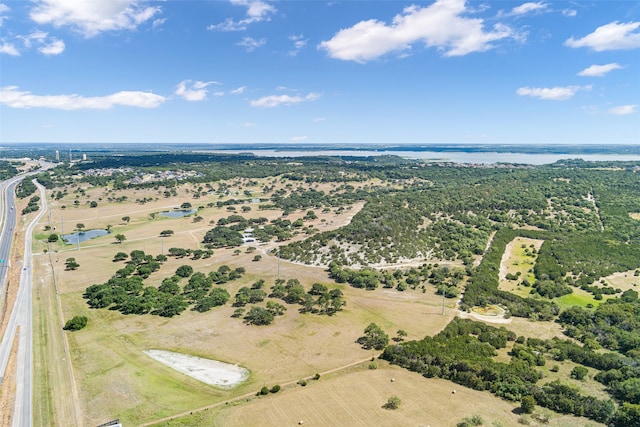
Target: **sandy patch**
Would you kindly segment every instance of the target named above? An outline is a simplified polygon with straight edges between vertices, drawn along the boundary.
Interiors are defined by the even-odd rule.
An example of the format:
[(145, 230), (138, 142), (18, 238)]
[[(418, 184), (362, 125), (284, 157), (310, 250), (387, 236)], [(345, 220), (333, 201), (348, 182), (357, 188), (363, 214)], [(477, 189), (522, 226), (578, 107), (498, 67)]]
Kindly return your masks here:
[(238, 385), (249, 377), (249, 371), (239, 366), (213, 360), (190, 355), (161, 350), (146, 350), (144, 353), (156, 360), (178, 371), (210, 385), (231, 389)]

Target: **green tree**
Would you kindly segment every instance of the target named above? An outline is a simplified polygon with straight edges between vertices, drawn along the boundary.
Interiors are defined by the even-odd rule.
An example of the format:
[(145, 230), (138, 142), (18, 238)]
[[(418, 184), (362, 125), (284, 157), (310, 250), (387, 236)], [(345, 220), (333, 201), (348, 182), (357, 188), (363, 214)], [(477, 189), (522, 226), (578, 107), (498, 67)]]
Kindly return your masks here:
[(187, 210), (192, 208), (192, 204), (188, 202), (183, 202), (180, 207), (184, 210)]
[(527, 414), (531, 414), (534, 411), (536, 403), (535, 398), (531, 395), (527, 395), (522, 398), (520, 407), (523, 413)]
[(71, 258), (67, 258), (65, 262), (65, 266), (66, 270), (76, 270), (80, 265), (77, 263), (75, 258), (73, 257), (69, 257)]
[(124, 216), (123, 218), (122, 216), (122, 221), (128, 224), (129, 223), (131, 218), (128, 216)]
[(82, 233), (84, 231), (85, 227), (86, 226), (82, 223), (77, 223), (76, 226), (76, 230), (80, 233)]
[(117, 242), (117, 243), (121, 244), (122, 242), (126, 240), (126, 236), (122, 234), (116, 234), (114, 237)]
[(178, 267), (175, 274), (178, 276), (183, 277), (187, 277), (191, 276), (192, 273), (193, 275), (193, 268), (189, 265), (183, 265), (179, 267)]
[(165, 237), (171, 236), (175, 233), (173, 232), (175, 231), (167, 229), (169, 230), (164, 230), (160, 232), (160, 236)]
[(582, 380), (586, 377), (588, 373), (588, 369), (583, 366), (577, 366), (575, 367), (574, 367), (570, 374), (572, 378), (574, 378), (578, 380)]
[(73, 318), (69, 320), (65, 323), (64, 330), (75, 331), (82, 329), (87, 325), (88, 319), (86, 316), (74, 316)]
[(387, 409), (391, 409), (394, 410), (398, 408), (401, 402), (400, 398), (396, 396), (391, 396), (390, 398), (389, 396), (387, 403), (383, 404), (383, 408)]
[(261, 307), (253, 306), (246, 315), (244, 319), (246, 324), (261, 325), (268, 325), (272, 323), (274, 319), (274, 315), (267, 310)]
[(388, 345), (389, 339), (388, 335), (375, 323), (371, 323), (364, 329), (364, 336), (358, 338), (357, 342), (362, 345), (363, 348), (368, 349), (382, 350)]
[(118, 252), (114, 257), (113, 262), (123, 261), (124, 260), (128, 258), (128, 254), (127, 254), (123, 252)]
[(59, 238), (58, 234), (54, 233), (52, 234), (50, 234), (48, 238), (48, 242), (53, 243), (57, 242), (59, 239)]

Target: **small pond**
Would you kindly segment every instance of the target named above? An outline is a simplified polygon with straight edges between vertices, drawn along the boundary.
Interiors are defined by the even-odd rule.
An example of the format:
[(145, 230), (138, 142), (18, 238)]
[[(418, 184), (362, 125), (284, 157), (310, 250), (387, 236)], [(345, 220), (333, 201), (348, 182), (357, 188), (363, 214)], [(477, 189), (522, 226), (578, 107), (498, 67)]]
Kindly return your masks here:
[(62, 235), (62, 239), (68, 244), (75, 244), (79, 243), (109, 234), (108, 230), (100, 229), (93, 229), (91, 230), (87, 230), (79, 233), (75, 233), (67, 234)]
[(190, 215), (196, 213), (196, 210), (175, 210), (173, 211), (168, 211), (162, 212), (158, 215), (174, 218), (179, 218)]

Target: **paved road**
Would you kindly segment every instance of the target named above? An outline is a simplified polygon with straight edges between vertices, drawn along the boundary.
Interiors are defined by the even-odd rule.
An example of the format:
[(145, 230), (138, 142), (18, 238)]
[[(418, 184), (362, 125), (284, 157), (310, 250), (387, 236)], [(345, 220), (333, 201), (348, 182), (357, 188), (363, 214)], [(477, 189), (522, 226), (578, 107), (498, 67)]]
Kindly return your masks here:
[[(20, 284), (16, 300), (12, 310), (7, 329), (0, 343), (0, 383), (2, 382), (13, 343), (18, 327), (20, 328), (18, 344), (16, 379), (16, 392), (13, 422), (14, 427), (25, 427), (32, 426), (32, 372), (33, 368), (32, 363), (32, 255), (31, 250), (33, 229), (47, 210), (44, 187), (38, 185), (42, 204), (42, 208), (28, 227), (25, 236), (25, 243), (23, 255), (24, 260), (20, 276)], [(5, 208), (11, 214), (13, 203), (13, 192), (6, 188), (3, 200)], [(3, 223), (2, 237), (4, 242), (6, 227), (15, 223), (8, 220)], [(12, 231), (7, 238), (12, 239)]]
[(2, 229), (0, 233), (0, 292), (4, 292), (6, 276), (9, 264), (10, 253), (11, 245), (13, 240), (14, 228), (16, 221), (16, 211), (14, 207), (15, 203), (14, 198), (15, 185), (25, 177), (15, 177), (0, 183), (0, 218)]

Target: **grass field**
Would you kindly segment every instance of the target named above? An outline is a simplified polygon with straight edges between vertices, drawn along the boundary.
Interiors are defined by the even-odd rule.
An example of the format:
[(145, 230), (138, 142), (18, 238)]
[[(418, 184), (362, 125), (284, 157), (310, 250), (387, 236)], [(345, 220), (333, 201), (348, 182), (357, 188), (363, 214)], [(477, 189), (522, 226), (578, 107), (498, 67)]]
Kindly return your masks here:
[[(525, 280), (532, 284), (536, 281), (533, 269), (537, 256), (537, 252), (543, 244), (542, 240), (533, 239), (522, 237), (517, 237), (507, 244), (501, 262), (499, 277), (499, 289), (511, 292), (524, 298), (530, 297), (530, 287), (523, 286), (522, 283)], [(508, 275), (518, 276), (516, 280), (512, 280), (506, 279)]]
[[(485, 426), (514, 426), (522, 416), (518, 414), (517, 405), (497, 398), (487, 392), (481, 392), (457, 386), (445, 380), (424, 378), (418, 374), (378, 361), (379, 369), (372, 370), (366, 369), (366, 364), (345, 374), (323, 377), (316, 381), (310, 381), (306, 387), (296, 385), (285, 388), (279, 393), (258, 398), (254, 397), (170, 422), (157, 424), (163, 426), (246, 426), (250, 425), (271, 426), (298, 425), (327, 426), (453, 426), (464, 418), (479, 415), (483, 420)], [(548, 426), (594, 426), (599, 425), (585, 419), (553, 414)], [(397, 410), (387, 410), (382, 407), (390, 396), (398, 396), (401, 402)]]
[[(115, 253), (141, 250), (155, 256), (173, 247), (199, 249), (204, 235), (220, 218), (237, 213), (247, 218), (264, 217), (270, 220), (283, 216), (280, 210), (259, 210), (256, 202), (249, 204), (249, 213), (205, 206), (249, 190), (256, 197), (261, 197), (261, 187), (269, 182), (283, 189), (288, 183), (270, 178), (248, 186), (246, 179), (230, 182), (231, 194), (222, 198), (214, 195), (193, 199), (194, 184), (179, 186), (177, 196), (167, 199), (151, 190), (128, 190), (114, 193), (102, 188), (85, 188), (85, 195), (71, 192), (53, 205), (53, 212), (42, 219), (34, 249), (43, 280), (38, 292), (38, 336), (36, 400), (42, 399), (36, 407), (41, 425), (60, 425), (76, 416), (87, 427), (119, 417), (125, 426), (143, 424), (185, 413), (177, 420), (157, 424), (176, 426), (296, 425), (302, 419), (306, 425), (422, 425), (441, 426), (454, 425), (467, 416), (480, 415), (488, 425), (516, 426), (521, 415), (514, 412), (515, 404), (441, 380), (428, 379), (378, 360), (379, 369), (369, 371), (367, 364), (349, 367), (374, 355), (354, 342), (373, 321), (393, 337), (400, 328), (407, 332), (406, 340), (419, 339), (441, 331), (456, 313), (454, 301), (448, 302), (445, 316), (441, 315), (441, 299), (428, 286), (426, 291), (381, 289), (367, 291), (337, 284), (330, 280), (325, 269), (277, 260), (270, 252), (279, 243), (255, 244), (256, 252), (249, 253), (243, 245), (238, 255), (231, 249), (217, 249), (212, 258), (196, 260), (171, 258), (144, 282), (157, 287), (165, 277), (172, 276), (178, 267), (189, 263), (195, 271), (207, 273), (223, 265), (246, 268), (246, 274), (239, 280), (224, 285), (232, 297), (241, 286), (248, 286), (260, 279), (265, 280), (267, 292), (277, 278), (298, 279), (308, 289), (317, 282), (342, 290), (348, 305), (334, 317), (298, 313), (298, 305), (286, 305), (288, 312), (267, 327), (249, 326), (231, 316), (235, 309), (230, 303), (202, 314), (188, 310), (171, 319), (151, 315), (127, 316), (113, 310), (91, 310), (81, 296), (89, 285), (106, 282), (124, 264), (111, 262)], [(244, 366), (252, 373), (247, 381), (231, 391), (209, 386), (163, 365), (142, 352), (151, 349), (169, 350)], [(533, 280), (530, 271), (536, 258), (526, 254), (521, 246), (539, 248), (542, 242), (524, 239), (512, 242), (503, 259), (504, 274), (521, 272), (519, 277)], [(87, 229), (111, 227), (111, 234), (75, 246), (44, 243), (50, 230), (71, 232), (79, 222)], [(349, 222), (364, 204), (358, 202), (340, 214), (316, 210), (317, 220), (304, 222), (321, 231), (335, 229)], [(506, 327), (521, 335), (546, 338), (562, 335), (558, 324), (514, 319)], [(178, 206), (189, 201), (203, 219), (194, 223), (194, 217), (172, 218), (150, 215)], [(80, 331), (60, 334), (60, 322), (77, 315), (88, 316), (88, 327)], [(554, 415), (549, 426), (597, 426), (583, 419)], [(254, 395), (262, 386), (284, 385), (280, 393), (259, 398)], [(403, 400), (399, 409), (392, 412), (381, 407), (392, 394)], [(303, 387), (296, 385), (297, 380), (338, 369)], [(64, 262), (73, 256), (80, 265), (77, 271), (65, 271)], [(78, 403), (64, 394), (75, 379)], [(73, 369), (70, 373), (63, 344), (66, 335)], [(54, 304), (53, 277), (58, 285), (60, 305)], [(108, 202), (105, 198), (126, 195), (127, 202)], [(286, 216), (291, 222), (304, 216), (305, 210)], [(175, 230), (173, 237), (159, 238), (161, 230)], [(322, 184), (313, 187), (328, 192), (335, 184)], [(113, 234), (125, 234), (126, 240), (118, 245)], [(98, 208), (89, 208), (88, 201), (98, 201)], [(143, 204), (134, 201), (145, 197), (153, 199)], [(252, 260), (257, 253), (263, 256), (257, 263)], [(371, 183), (353, 183), (356, 188)], [(301, 233), (292, 240), (306, 238)]]
[[(152, 217), (148, 215), (190, 200), (194, 207), (218, 200), (218, 196), (194, 201), (182, 187), (176, 198), (153, 201), (141, 205), (131, 201), (145, 193), (128, 190), (129, 202), (121, 203), (99, 201), (99, 208), (90, 208), (83, 202), (75, 209), (72, 195), (53, 204), (52, 222), (46, 215), (38, 231), (45, 240), (44, 226), (56, 227), (56, 232), (62, 231), (61, 223), (55, 219), (64, 217), (65, 232), (82, 222), (86, 229), (112, 227), (112, 234), (79, 244), (81, 249), (60, 243), (49, 245), (54, 274), (59, 288), (63, 319), (67, 320), (76, 315), (86, 315), (89, 319), (88, 327), (67, 335), (76, 383), (83, 425), (95, 425), (117, 417), (126, 425), (136, 425), (228, 399), (259, 389), (265, 383), (286, 383), (349, 364), (370, 356), (370, 352), (361, 349), (355, 342), (369, 323), (376, 322), (392, 337), (399, 328), (407, 331), (409, 340), (435, 334), (446, 325), (453, 313), (450, 305), (445, 316), (441, 315), (441, 299), (432, 292), (383, 290), (366, 291), (338, 285), (329, 280), (325, 268), (303, 266), (281, 260), (279, 269), (281, 278), (298, 278), (308, 290), (315, 281), (343, 289), (347, 303), (343, 311), (333, 316), (299, 314), (297, 306), (289, 306), (285, 316), (277, 318), (274, 324), (266, 327), (247, 326), (239, 319), (230, 317), (235, 309), (229, 304), (205, 313), (186, 311), (171, 320), (152, 315), (126, 316), (114, 311), (89, 309), (82, 295), (88, 285), (105, 282), (124, 264), (111, 262), (115, 253), (141, 250), (155, 256), (171, 247), (198, 248), (206, 231), (220, 218), (232, 214), (224, 208), (205, 208), (198, 211), (203, 220), (194, 224), (193, 217), (177, 218)], [(181, 265), (191, 264), (195, 271), (208, 272), (224, 264), (232, 268), (245, 267), (247, 272), (242, 279), (224, 285), (233, 297), (239, 287), (249, 285), (259, 279), (265, 280), (267, 288), (273, 285), (278, 273), (278, 259), (266, 252), (276, 246), (275, 242), (257, 247), (257, 252), (235, 254), (233, 249), (216, 249), (212, 258), (197, 260), (171, 258), (144, 283), (148, 285), (158, 285)], [(235, 389), (227, 391), (208, 386), (171, 369), (145, 355), (142, 350), (165, 349), (241, 365), (252, 371), (249, 380)], [(348, 222), (363, 204), (357, 204), (338, 216), (333, 212), (317, 213), (318, 219), (310, 223), (321, 231), (336, 228)], [(40, 390), (56, 390), (51, 384), (63, 383), (64, 370), (49, 369), (48, 374), (39, 376)], [(252, 210), (243, 214), (246, 218), (262, 216), (272, 219), (282, 216), (279, 210), (260, 211), (253, 205)], [(43, 401), (41, 420), (55, 420), (55, 403)], [(43, 313), (40, 341), (48, 338), (51, 325), (58, 326)], [(64, 271), (64, 261), (73, 256), (81, 266), (75, 271)], [(96, 200), (104, 189), (87, 189), (86, 200)], [(114, 233), (126, 234), (127, 240), (118, 245), (112, 237)], [(158, 234), (165, 229), (175, 230), (174, 236), (161, 239)], [(306, 210), (286, 216), (292, 221), (305, 215)], [(43, 251), (47, 245), (41, 242), (35, 244), (36, 250)], [(263, 254), (259, 262), (251, 261), (256, 253)], [(37, 255), (45, 266), (48, 254)], [(125, 215), (131, 218), (129, 223), (122, 222)]]

